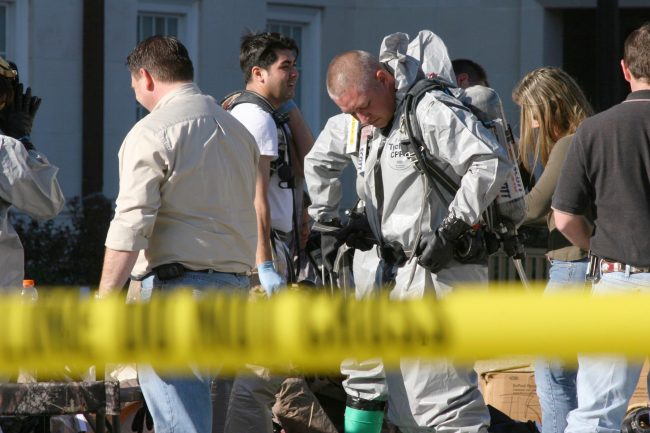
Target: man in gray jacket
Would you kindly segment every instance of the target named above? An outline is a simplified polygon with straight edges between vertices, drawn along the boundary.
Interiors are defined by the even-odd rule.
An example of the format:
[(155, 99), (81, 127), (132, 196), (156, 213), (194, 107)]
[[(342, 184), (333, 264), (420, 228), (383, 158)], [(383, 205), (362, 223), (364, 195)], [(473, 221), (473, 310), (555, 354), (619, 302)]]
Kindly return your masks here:
[(24, 254), (21, 242), (8, 220), (8, 211), (11, 206), (35, 218), (46, 219), (56, 216), (66, 204), (57, 179), (58, 168), (50, 164), (43, 154), (36, 151), (29, 136), (33, 120), (41, 100), (32, 96), (30, 88), (23, 94), (22, 85), (18, 82), (17, 71), (0, 57), (0, 128), (3, 132), (0, 136), (0, 205), (0, 288), (20, 288), (24, 274)]
[[(487, 282), (487, 263), (459, 263), (456, 248), (471, 226), (479, 222), (481, 214), (497, 195), (512, 168), (505, 153), (490, 133), (454, 96), (452, 91), (430, 90), (417, 104), (415, 116), (427, 151), (446, 175), (460, 185), (455, 196), (433, 183), (416, 168), (412, 147), (403, 128), (404, 99), (411, 86), (425, 76), (432, 59), (426, 56), (425, 46), (436, 40), (444, 49), (444, 45), (432, 32), (421, 32), (410, 45), (406, 34), (394, 34), (384, 38), (379, 59), (364, 51), (350, 51), (337, 56), (329, 65), (327, 83), (329, 95), (341, 110), (356, 117), (361, 123), (375, 126), (365, 165), (364, 192), (368, 222), (381, 246), (401, 250), (402, 259), (396, 261), (395, 286), (390, 295), (396, 299), (418, 298), (430, 292), (442, 297), (461, 282)], [(404, 393), (398, 419), (392, 418), (403, 432), (485, 432), (489, 423), (489, 414), (477, 386), (475, 374), (442, 361), (402, 360), (400, 367), (404, 383), (388, 388), (390, 393)], [(380, 430), (366, 427), (381, 422), (382, 404), (387, 396), (348, 389), (348, 407), (346, 411), (346, 431), (370, 432)], [(450, 64), (438, 70), (438, 79), (453, 88)]]

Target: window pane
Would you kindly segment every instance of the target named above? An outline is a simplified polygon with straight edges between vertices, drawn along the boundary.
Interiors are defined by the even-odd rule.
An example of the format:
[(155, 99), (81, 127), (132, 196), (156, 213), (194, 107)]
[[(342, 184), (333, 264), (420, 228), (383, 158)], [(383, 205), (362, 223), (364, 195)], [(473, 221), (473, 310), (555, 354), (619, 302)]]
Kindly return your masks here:
[(142, 25), (141, 27), (140, 38), (139, 40), (141, 41), (153, 35), (153, 18), (149, 16), (142, 16), (141, 19)]
[(149, 37), (156, 35), (165, 35), (178, 37), (179, 29), (180, 16), (176, 16), (163, 14), (140, 14), (138, 22), (138, 40), (141, 41)]
[(0, 54), (3, 58), (7, 57), (7, 5), (0, 5)]
[(295, 26), (292, 33), (293, 33), (292, 38), (295, 40), (298, 47), (302, 48), (302, 29), (301, 27)]
[(178, 18), (174, 17), (170, 17), (169, 19), (168, 17), (167, 23), (168, 27), (167, 32), (168, 35), (178, 37)]
[(155, 35), (166, 35), (165, 22), (165, 18), (163, 17), (157, 17), (155, 21), (154, 34)]

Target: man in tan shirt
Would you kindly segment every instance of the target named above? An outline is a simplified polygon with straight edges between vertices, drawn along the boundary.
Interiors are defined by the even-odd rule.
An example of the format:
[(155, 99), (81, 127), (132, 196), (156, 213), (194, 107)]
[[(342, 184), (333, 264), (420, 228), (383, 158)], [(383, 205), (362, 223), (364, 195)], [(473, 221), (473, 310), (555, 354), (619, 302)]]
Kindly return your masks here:
[[(193, 67), (185, 47), (173, 37), (155, 36), (140, 43), (127, 58), (136, 100), (151, 112), (135, 125), (125, 139), (119, 152), (120, 187), (115, 214), (107, 235), (105, 259), (99, 289), (100, 297), (124, 286), (130, 274), (143, 279), (143, 289), (173, 290), (178, 287), (191, 286), (198, 290), (219, 287), (248, 289), (248, 275), (255, 263), (256, 233), (256, 214), (253, 206), (259, 150), (247, 129), (220, 107), (212, 97), (202, 94), (193, 81)], [(211, 407), (209, 381), (196, 373), (188, 378), (159, 377), (149, 366), (139, 365), (138, 370), (140, 384), (158, 432), (202, 433), (211, 431)], [(139, 254), (138, 266), (134, 267)]]

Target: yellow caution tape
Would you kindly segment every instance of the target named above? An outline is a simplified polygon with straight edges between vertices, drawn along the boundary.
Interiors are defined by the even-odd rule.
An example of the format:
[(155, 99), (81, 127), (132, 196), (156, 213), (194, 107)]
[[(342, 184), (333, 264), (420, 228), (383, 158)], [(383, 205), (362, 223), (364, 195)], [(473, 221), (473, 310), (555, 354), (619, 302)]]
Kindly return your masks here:
[(162, 370), (186, 370), (189, 364), (204, 368), (219, 368), (231, 373), (248, 362), (284, 370), (296, 368), (303, 372), (336, 371), (342, 359), (381, 357), (387, 365), (394, 365), (403, 357), (449, 358), (461, 363), (510, 355), (546, 355), (575, 360), (576, 353), (618, 353), (633, 357), (646, 357), (650, 328), (650, 294), (594, 296), (581, 292), (545, 296), (539, 291), (525, 292), (520, 289), (480, 290), (460, 288), (442, 300), (431, 297), (416, 300), (390, 301), (386, 295), (359, 301), (320, 294), (297, 292), (281, 293), (271, 299), (251, 300), (247, 297), (223, 292), (208, 293), (197, 302), (189, 291), (180, 291), (164, 296), (157, 293), (150, 303), (125, 305), (123, 295), (101, 300), (80, 299), (75, 291), (43, 291), (37, 304), (25, 303), (15, 296), (0, 297), (0, 371), (12, 373), (21, 368), (37, 368), (40, 374), (60, 372), (65, 365), (75, 369), (110, 363), (147, 362)]

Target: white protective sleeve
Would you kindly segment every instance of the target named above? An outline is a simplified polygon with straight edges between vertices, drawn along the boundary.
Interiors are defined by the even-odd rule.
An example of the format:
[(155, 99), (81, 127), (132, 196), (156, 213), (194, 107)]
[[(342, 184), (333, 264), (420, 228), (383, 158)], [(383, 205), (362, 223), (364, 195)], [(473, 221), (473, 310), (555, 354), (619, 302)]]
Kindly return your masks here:
[(326, 221), (339, 217), (339, 207), (342, 197), (342, 188), (341, 175), (346, 167), (351, 163), (355, 162), (353, 155), (346, 153), (346, 147), (349, 121), (350, 115), (340, 114), (329, 119), (325, 127), (316, 140), (311, 150), (306, 156), (304, 162), (305, 179), (312, 204), (309, 208), (309, 215), (317, 221)]
[(11, 206), (38, 219), (47, 219), (56, 216), (64, 206), (65, 201), (57, 179), (58, 168), (50, 164), (43, 155), (33, 150), (28, 152), (22, 143), (12, 138), (0, 135), (0, 165), (3, 169), (0, 173), (0, 288), (20, 287), (24, 274), (24, 254), (22, 245), (15, 231), (8, 221), (8, 211)]

